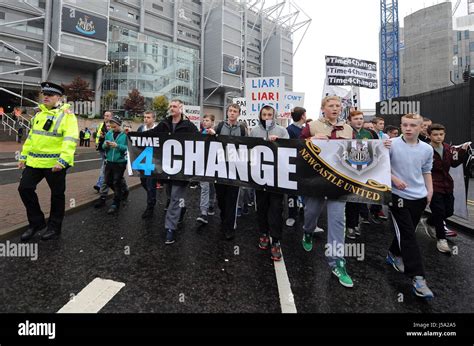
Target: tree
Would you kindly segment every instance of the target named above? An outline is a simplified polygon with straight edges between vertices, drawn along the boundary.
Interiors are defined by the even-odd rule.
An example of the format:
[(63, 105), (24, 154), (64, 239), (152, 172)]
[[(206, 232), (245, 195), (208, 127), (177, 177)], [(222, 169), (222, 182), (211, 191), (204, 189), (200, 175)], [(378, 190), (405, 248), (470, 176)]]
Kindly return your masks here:
[(133, 116), (134, 115), (140, 114), (144, 112), (145, 99), (135, 87), (128, 95), (128, 97), (124, 100), (124, 104), (123, 105), (125, 110), (131, 112)]
[(76, 76), (70, 84), (61, 84), (65, 91), (65, 95), (67, 96), (67, 100), (72, 102), (81, 101), (94, 101), (94, 91), (89, 87), (90, 83), (86, 81), (79, 76)]
[(104, 111), (109, 109), (114, 107), (113, 106), (113, 105), (117, 98), (117, 94), (113, 91), (108, 91), (102, 98), (102, 107), (104, 110)]
[(167, 97), (163, 95), (159, 96), (153, 97), (152, 108), (156, 113), (156, 116), (158, 120), (163, 119), (167, 116), (168, 112), (169, 103)]

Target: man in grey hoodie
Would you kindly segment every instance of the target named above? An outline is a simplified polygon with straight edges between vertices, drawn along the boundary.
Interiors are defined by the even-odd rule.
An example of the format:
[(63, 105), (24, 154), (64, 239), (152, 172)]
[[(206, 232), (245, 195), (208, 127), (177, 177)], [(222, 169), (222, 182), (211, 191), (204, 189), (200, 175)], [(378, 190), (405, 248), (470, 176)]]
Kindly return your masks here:
[[(218, 204), (220, 210), (221, 228), (227, 240), (232, 240), (235, 235), (236, 221), (237, 205), (239, 198), (239, 187), (221, 184), (215, 184), (215, 187)], [(227, 119), (213, 128), (208, 129), (208, 134), (213, 135), (238, 136), (247, 136), (246, 129), (243, 123), (238, 123), (238, 118), (240, 114), (240, 106), (237, 104), (230, 104), (227, 108)]]
[[(282, 234), (283, 212), (283, 194), (259, 190), (256, 190), (257, 210), (258, 223), (261, 235), (259, 239), (259, 248), (263, 250), (269, 249), (270, 241), (269, 235), (272, 237), (271, 258), (275, 261), (280, 261), (282, 256), (281, 253), (281, 246), (280, 242)], [(279, 139), (289, 139), (289, 135), (286, 129), (276, 124), (275, 120), (276, 112), (274, 108), (270, 106), (265, 106), (260, 110), (259, 119), (259, 126), (253, 129), (250, 135), (251, 137), (262, 138), (273, 142)]]

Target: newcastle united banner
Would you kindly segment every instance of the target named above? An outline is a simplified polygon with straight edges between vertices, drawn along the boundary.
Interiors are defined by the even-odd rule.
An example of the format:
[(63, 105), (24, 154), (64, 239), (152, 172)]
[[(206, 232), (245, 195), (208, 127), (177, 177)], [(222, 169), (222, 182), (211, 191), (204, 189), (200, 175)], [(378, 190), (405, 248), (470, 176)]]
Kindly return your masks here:
[(222, 136), (205, 136), (198, 134), (162, 134), (151, 136), (146, 133), (130, 132), (128, 136), (128, 142), (131, 167), (135, 174), (143, 176), (155, 176), (163, 180), (204, 181), (260, 189), (277, 193), (306, 196), (317, 196), (325, 198), (376, 204), (387, 204), (391, 200), (390, 164), (388, 151), (380, 140), (279, 140), (271, 142), (258, 138)]

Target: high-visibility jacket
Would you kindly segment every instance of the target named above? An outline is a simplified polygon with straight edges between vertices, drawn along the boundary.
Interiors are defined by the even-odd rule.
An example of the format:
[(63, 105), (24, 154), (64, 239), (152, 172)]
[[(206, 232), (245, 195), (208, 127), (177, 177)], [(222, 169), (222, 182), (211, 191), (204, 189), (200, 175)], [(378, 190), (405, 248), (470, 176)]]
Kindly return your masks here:
[(95, 140), (96, 144), (99, 144), (101, 133), (102, 135), (102, 132), (106, 133), (106, 129), (102, 128), (104, 127), (104, 122), (102, 122), (98, 127), (96, 132), (96, 136)]
[[(29, 166), (35, 168), (53, 168), (57, 163), (65, 168), (74, 165), (74, 155), (79, 135), (78, 123), (75, 115), (69, 111), (70, 105), (66, 104), (58, 108), (48, 110), (45, 105), (40, 104), (40, 110), (30, 122), (31, 128), (28, 136), (23, 146), (19, 161), (25, 162)], [(52, 120), (51, 126), (46, 131), (45, 125), (49, 119)]]
[(90, 132), (86, 131), (84, 135), (84, 139), (86, 140), (90, 139), (91, 135)]

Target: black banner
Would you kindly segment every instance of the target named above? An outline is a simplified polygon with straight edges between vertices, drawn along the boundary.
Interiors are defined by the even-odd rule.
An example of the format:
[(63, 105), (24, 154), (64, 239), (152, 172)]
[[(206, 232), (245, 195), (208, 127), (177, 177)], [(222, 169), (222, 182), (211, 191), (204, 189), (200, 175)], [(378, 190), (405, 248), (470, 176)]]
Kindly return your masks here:
[(283, 139), (271, 142), (258, 138), (222, 136), (205, 136), (198, 134), (182, 134), (178, 135), (162, 134), (155, 137), (148, 134), (131, 132), (128, 136), (130, 161), (132, 170), (144, 176), (154, 175), (163, 180), (205, 181), (296, 195), (325, 197), (329, 199), (345, 200), (376, 204), (387, 204), (391, 199), (390, 182), (390, 168), (387, 151), (379, 140), (365, 141), (357, 140), (319, 141), (315, 144), (309, 140), (287, 140)]
[(107, 18), (89, 14), (74, 8), (64, 6), (62, 9), (62, 31), (73, 34), (103, 41), (107, 41), (108, 28), (107, 25)]
[(378, 80), (376, 64), (375, 62), (345, 57), (333, 56), (326, 56), (326, 64), (327, 84), (334, 86), (354, 86), (363, 87), (371, 89), (376, 89), (378, 86)]

